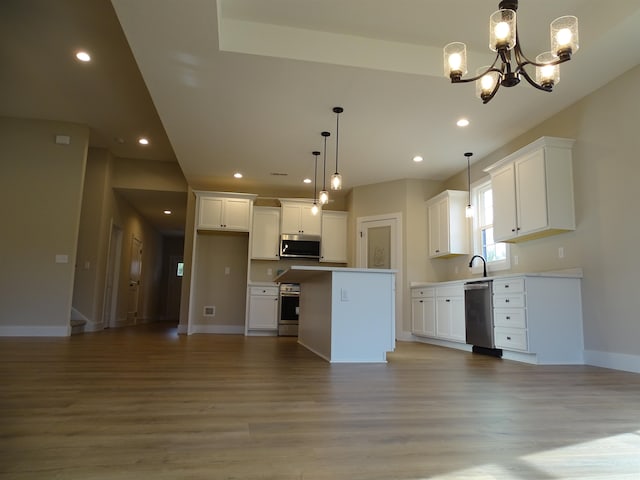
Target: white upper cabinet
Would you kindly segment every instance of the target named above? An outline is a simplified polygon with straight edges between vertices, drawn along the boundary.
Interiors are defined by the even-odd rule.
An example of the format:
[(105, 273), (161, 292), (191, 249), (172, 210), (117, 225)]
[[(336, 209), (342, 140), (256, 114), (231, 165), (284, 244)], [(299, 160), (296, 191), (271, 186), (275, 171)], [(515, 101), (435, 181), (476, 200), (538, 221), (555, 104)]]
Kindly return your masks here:
[(311, 211), (312, 204), (303, 202), (294, 202), (281, 200), (281, 226), (280, 230), (282, 234), (300, 234), (321, 236), (321, 214), (313, 215)]
[(516, 242), (559, 233), (566, 231), (575, 230), (572, 166), (572, 147), (574, 140), (549, 137), (543, 137), (484, 170), (490, 173), (492, 182), (494, 213), (494, 237), (496, 241)]
[(271, 260), (279, 260), (279, 246), (280, 208), (276, 207), (254, 207), (253, 212), (253, 219), (251, 235), (252, 259)]
[(223, 230), (249, 232), (251, 224), (251, 212), (252, 202), (256, 195), (223, 193), (211, 192), (196, 192), (198, 200), (198, 206), (196, 228), (200, 230)]
[(321, 247), (321, 251), (320, 262), (343, 263), (347, 263), (347, 228), (348, 212), (338, 211), (323, 211), (321, 220), (322, 224)]
[(468, 220), (465, 216), (465, 210), (468, 200), (468, 192), (462, 191), (447, 190), (432, 198), (426, 202), (428, 222), (429, 257), (446, 257), (456, 255), (465, 255), (469, 254)]

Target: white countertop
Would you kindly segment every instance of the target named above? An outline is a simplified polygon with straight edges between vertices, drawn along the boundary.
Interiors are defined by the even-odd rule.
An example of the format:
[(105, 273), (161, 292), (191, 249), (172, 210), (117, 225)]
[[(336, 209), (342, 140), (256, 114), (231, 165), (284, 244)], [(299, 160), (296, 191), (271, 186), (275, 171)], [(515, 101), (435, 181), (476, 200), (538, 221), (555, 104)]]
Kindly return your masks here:
[(321, 273), (345, 272), (375, 274), (396, 274), (398, 270), (384, 269), (354, 268), (325, 266), (299, 266), (293, 265), (273, 280), (277, 282), (286, 281), (284, 282), (291, 281), (291, 277), (295, 277), (295, 279), (299, 279), (305, 276), (310, 276)]
[(572, 269), (541, 272), (524, 272), (492, 275), (485, 277), (479, 276), (475, 276), (464, 279), (440, 282), (410, 282), (410, 288), (434, 286), (440, 286), (450, 284), (459, 284), (473, 281), (490, 280), (496, 280), (517, 277), (548, 277), (571, 278), (583, 278), (583, 273), (581, 268), (576, 268)]

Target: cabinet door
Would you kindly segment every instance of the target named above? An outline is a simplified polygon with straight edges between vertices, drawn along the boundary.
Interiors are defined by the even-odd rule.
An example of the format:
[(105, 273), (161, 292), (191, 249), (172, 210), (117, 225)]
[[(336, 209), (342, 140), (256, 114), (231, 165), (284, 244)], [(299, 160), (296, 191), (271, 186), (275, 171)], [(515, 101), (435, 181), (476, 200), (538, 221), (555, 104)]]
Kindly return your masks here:
[(279, 239), (280, 217), (280, 209), (272, 207), (254, 207), (253, 220), (251, 233), (252, 259), (275, 260), (279, 259)]
[(440, 247), (441, 235), (440, 231), (441, 225), (440, 217), (441, 213), (440, 206), (441, 201), (437, 203), (430, 204), (428, 208), (429, 250), (429, 256), (432, 257), (440, 255)]
[(302, 234), (300, 224), (301, 207), (298, 205), (283, 204), (281, 208), (281, 234)]
[(250, 227), (250, 201), (246, 199), (239, 199), (230, 198), (225, 199), (223, 215), (223, 223), (225, 228), (240, 231), (249, 231)]
[(491, 180), (493, 199), (493, 207), (494, 213), (493, 217), (494, 238), (496, 242), (508, 240), (516, 236), (516, 229), (517, 225), (516, 214), (516, 197), (514, 167), (513, 165), (508, 165), (491, 176)]
[(517, 210), (517, 234), (522, 235), (546, 228), (548, 224), (547, 211), (547, 194), (546, 185), (544, 149), (540, 149), (526, 155), (515, 163), (516, 206)]
[(324, 211), (322, 215), (321, 255), (320, 262), (347, 263), (347, 220), (348, 216), (347, 212), (340, 212)]
[(197, 228), (205, 229), (209, 228), (209, 229), (213, 228), (218, 229), (222, 227), (223, 221), (223, 217), (224, 199), (219, 197), (199, 197), (199, 211)]
[(450, 302), (451, 310), (451, 339), (463, 342), (466, 342), (466, 336), (464, 304), (464, 297), (452, 297)]
[(427, 298), (412, 298), (412, 333), (417, 335), (432, 336), (436, 336), (436, 325), (435, 302), (433, 297), (429, 297)]
[(439, 297), (436, 300), (436, 336), (442, 338), (447, 339), (451, 338), (452, 310), (451, 305), (451, 301), (449, 298)]
[(313, 235), (320, 236), (322, 227), (321, 224), (321, 212), (319, 212), (314, 216), (311, 210), (313, 205), (302, 205), (300, 208), (300, 229), (302, 234), (309, 235)]
[(251, 295), (249, 302), (249, 329), (268, 329), (273, 330), (277, 329), (277, 306), (278, 296), (261, 295)]

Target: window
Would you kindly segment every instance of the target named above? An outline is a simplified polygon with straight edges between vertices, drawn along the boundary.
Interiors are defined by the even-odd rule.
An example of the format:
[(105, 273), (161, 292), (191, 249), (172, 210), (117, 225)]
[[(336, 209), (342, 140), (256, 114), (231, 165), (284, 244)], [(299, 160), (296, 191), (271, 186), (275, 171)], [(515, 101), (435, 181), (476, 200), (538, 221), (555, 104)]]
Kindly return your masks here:
[(487, 260), (487, 269), (490, 271), (510, 269), (510, 261), (509, 248), (508, 244), (501, 242), (495, 243), (493, 233), (493, 197), (490, 179), (486, 178), (472, 185), (472, 202), (476, 207), (473, 222), (473, 238), (474, 254), (482, 255)]

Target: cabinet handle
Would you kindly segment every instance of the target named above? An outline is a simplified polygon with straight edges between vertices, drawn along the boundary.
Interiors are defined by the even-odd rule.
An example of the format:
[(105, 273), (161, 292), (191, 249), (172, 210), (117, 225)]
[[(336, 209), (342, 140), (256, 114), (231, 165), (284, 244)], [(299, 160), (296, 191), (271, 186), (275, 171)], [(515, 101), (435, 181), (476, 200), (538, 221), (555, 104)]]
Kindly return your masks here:
[(423, 300), (419, 300), (419, 303), (423, 303)]
[(508, 339), (506, 340), (511, 340), (511, 337), (509, 336), (505, 337)]
[(439, 253), (440, 251), (441, 250), (437, 249), (436, 248), (435, 253)]
[(517, 230), (514, 228), (512, 228), (511, 231), (514, 232)]
[(510, 320), (512, 318), (510, 316), (506, 316), (506, 320)]
[(511, 301), (509, 299), (505, 299), (505, 303), (509, 303)]
[(450, 302), (450, 299), (446, 299), (446, 302)]
[(509, 288), (509, 284), (506, 284), (505, 287), (505, 289)]
[(522, 229), (519, 227), (517, 227), (517, 230), (519, 231)]

